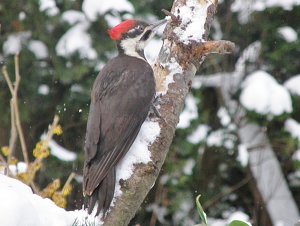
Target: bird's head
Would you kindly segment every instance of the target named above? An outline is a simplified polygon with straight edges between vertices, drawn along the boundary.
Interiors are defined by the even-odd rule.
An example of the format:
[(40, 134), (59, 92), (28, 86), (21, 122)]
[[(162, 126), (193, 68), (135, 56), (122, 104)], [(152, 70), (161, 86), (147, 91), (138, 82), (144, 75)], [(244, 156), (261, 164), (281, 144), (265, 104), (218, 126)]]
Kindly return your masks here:
[(123, 53), (130, 56), (139, 57), (144, 57), (144, 49), (149, 40), (153, 37), (157, 28), (167, 22), (167, 19), (164, 19), (152, 24), (149, 24), (145, 22), (137, 20), (127, 20), (112, 28), (107, 32), (112, 40), (117, 42), (119, 53)]

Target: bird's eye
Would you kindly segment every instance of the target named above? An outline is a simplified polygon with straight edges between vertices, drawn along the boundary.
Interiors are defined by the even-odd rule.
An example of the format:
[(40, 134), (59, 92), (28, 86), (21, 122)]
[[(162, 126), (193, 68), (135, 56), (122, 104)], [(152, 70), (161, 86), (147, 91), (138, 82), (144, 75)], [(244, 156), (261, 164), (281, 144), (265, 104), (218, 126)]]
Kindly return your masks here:
[(141, 31), (143, 31), (143, 27), (142, 26), (138, 26), (138, 30)]

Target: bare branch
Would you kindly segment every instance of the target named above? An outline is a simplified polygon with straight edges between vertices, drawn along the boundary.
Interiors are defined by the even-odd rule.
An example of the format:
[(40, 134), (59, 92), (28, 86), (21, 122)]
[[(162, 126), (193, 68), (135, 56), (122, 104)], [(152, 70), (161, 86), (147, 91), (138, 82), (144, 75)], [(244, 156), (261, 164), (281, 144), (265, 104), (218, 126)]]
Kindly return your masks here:
[(13, 95), (13, 102), (14, 110), (15, 118), (14, 116), (15, 122), (15, 124), (18, 132), (22, 150), (24, 160), (28, 165), (29, 161), (28, 154), (23, 131), (21, 124), (19, 113), (18, 100), (17, 95), (18, 89), (20, 82), (21, 79), (19, 71), (19, 55), (16, 55), (15, 58), (15, 80), (16, 78), (15, 85)]
[(9, 144), (9, 151), (7, 159), (7, 161), (9, 164), (12, 156), (13, 156), (16, 143), (17, 139), (17, 133), (16, 126), (15, 121), (16, 123), (15, 116), (15, 112), (14, 103), (13, 97), (10, 101), (11, 117), (11, 130)]
[(7, 70), (7, 67), (5, 66), (2, 67), (2, 72), (6, 81), (12, 96), (14, 95), (14, 92), (13, 85), (10, 78), (9, 77)]

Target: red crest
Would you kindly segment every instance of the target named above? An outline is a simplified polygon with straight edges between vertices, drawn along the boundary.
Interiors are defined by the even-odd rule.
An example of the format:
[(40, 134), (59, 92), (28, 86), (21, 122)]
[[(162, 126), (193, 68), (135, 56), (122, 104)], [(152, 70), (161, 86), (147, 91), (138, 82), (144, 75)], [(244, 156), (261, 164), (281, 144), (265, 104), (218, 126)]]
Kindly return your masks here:
[(122, 36), (122, 34), (127, 32), (129, 30), (134, 26), (134, 20), (127, 20), (123, 22), (112, 28), (108, 30), (108, 33), (111, 39), (115, 41), (120, 40)]

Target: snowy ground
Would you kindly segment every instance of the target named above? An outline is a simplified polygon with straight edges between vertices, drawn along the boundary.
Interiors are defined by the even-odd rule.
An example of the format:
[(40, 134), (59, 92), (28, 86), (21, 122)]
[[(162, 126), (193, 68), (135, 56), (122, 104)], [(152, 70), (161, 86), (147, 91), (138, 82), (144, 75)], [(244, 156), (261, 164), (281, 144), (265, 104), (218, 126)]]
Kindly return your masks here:
[(10, 178), (4, 175), (0, 174), (0, 221), (2, 226), (16, 226), (20, 225), (33, 226), (72, 226), (76, 221), (78, 226), (85, 225), (84, 222), (97, 226), (100, 221), (92, 216), (88, 216), (84, 210), (67, 211), (57, 206), (49, 199), (45, 199), (32, 193), (31, 188), (16, 179)]

